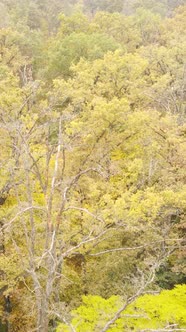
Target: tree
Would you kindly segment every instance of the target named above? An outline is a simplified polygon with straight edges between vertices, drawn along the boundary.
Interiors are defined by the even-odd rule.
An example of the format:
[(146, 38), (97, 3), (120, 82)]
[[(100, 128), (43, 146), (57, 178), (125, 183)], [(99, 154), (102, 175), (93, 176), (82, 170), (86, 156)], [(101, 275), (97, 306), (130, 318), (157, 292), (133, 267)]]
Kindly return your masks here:
[(96, 1), (90, 0), (84, 0), (85, 11), (86, 10), (87, 10), (91, 12), (93, 15), (96, 11), (115, 12), (121, 12), (123, 7), (123, 1), (121, 0), (118, 1), (114, 0), (115, 1), (107, 0), (100, 0), (102, 1), (94, 0)]
[(49, 64), (46, 69), (48, 71), (47, 76), (51, 78), (55, 78), (59, 76), (67, 77), (71, 75), (70, 67), (73, 63), (77, 64), (82, 57), (91, 61), (103, 57), (106, 52), (116, 50), (119, 46), (113, 39), (108, 37), (104, 34), (96, 33), (88, 35), (84, 33), (73, 33), (62, 40), (58, 38), (53, 44), (49, 50)]
[(113, 323), (109, 325), (107, 329), (103, 328), (110, 316), (114, 316), (114, 312), (118, 312), (122, 305), (122, 299), (117, 296), (113, 296), (109, 299), (105, 299), (98, 296), (84, 296), (82, 305), (71, 312), (72, 318), (70, 325), (60, 324), (57, 330), (57, 332), (65, 331), (63, 332), (72, 331), (93, 331), (123, 331), (125, 328), (128, 331), (146, 331), (150, 330), (157, 331), (167, 330), (176, 331), (182, 330), (186, 327), (185, 312), (185, 289), (186, 289), (185, 285), (180, 285), (170, 291), (163, 291), (159, 294), (153, 295), (145, 295), (140, 297), (131, 304), (128, 305), (122, 313)]
[[(171, 152), (177, 153), (176, 162), (181, 158), (182, 149), (181, 138), (177, 132), (177, 127), (169, 116), (162, 119), (158, 113), (130, 109), (131, 91), (134, 81), (137, 89), (143, 62), (139, 65), (140, 57), (121, 57), (116, 52), (115, 59), (111, 53), (103, 60), (97, 60), (92, 67), (87, 62), (74, 68), (75, 76), (72, 81), (57, 80), (54, 89), (49, 95), (48, 100), (42, 98), (43, 92), (39, 90), (37, 82), (23, 88), (27, 94), (26, 99), (22, 97), (22, 89), (17, 88), (17, 96), (12, 113), (2, 112), (1, 117), (6, 137), (10, 141), (7, 168), (11, 176), (12, 187), (9, 208), (3, 211), (6, 251), (10, 251), (16, 264), (22, 267), (13, 274), (13, 280), (25, 274), (31, 288), (35, 293), (36, 326), (39, 332), (46, 331), (51, 317), (58, 315), (60, 304), (60, 291), (65, 273), (63, 262), (74, 255), (94, 257), (94, 261), (105, 254), (115, 253), (115, 257), (120, 263), (120, 257), (126, 256), (131, 263), (128, 273), (137, 279), (139, 272), (135, 267), (134, 260), (139, 255), (138, 265), (147, 275), (151, 266), (164, 260), (176, 246), (180, 238), (175, 237), (174, 229), (169, 218), (176, 209), (182, 210), (185, 204), (184, 191), (169, 174), (174, 175), (175, 160)], [(108, 80), (109, 75), (117, 72), (115, 66), (122, 66), (125, 74), (132, 61), (134, 74), (128, 74), (128, 100), (122, 97), (122, 90), (116, 85)], [(132, 233), (140, 228), (141, 234), (130, 249), (134, 254), (129, 258), (124, 242), (122, 229)], [(102, 73), (95, 85), (95, 79), (105, 65), (110, 69)], [(180, 141), (180, 148), (175, 150), (174, 141)], [(169, 172), (165, 174), (163, 166), (169, 167)], [(144, 246), (144, 237), (149, 239), (149, 243)], [(167, 188), (171, 180), (174, 189)], [(117, 251), (125, 253), (118, 257)], [(162, 220), (166, 220), (166, 225), (162, 224)], [(89, 79), (85, 81), (85, 73)], [(168, 132), (171, 133), (171, 142), (169, 137)], [(119, 75), (116, 82), (120, 83)], [(114, 67), (110, 67), (111, 60)], [(102, 263), (106, 261), (103, 256)], [(142, 254), (141, 249), (146, 250)], [(2, 258), (6, 263), (6, 257)]]
[[(42, 13), (42, 3), (29, 2), (29, 6), (24, 2), (25, 16), (18, 1), (11, 11), (7, 3), (10, 25), (14, 24), (14, 28), (2, 29), (0, 33), (1, 62), (0, 67), (0, 139), (1, 143), (0, 170), (1, 185), (0, 190), (0, 256), (1, 276), (0, 287), (2, 315), (10, 321), (10, 332), (36, 329), (40, 332), (55, 329), (56, 319), (70, 323), (69, 311), (81, 304), (81, 296), (89, 294), (110, 298), (113, 294), (126, 295), (125, 300), (111, 316), (114, 305), (111, 300), (111, 311), (101, 330), (108, 330), (133, 300), (140, 296), (146, 281), (152, 281), (151, 289), (148, 283), (146, 290), (159, 291), (162, 270), (169, 266), (172, 272), (180, 273), (184, 266), (185, 192), (185, 148), (183, 50), (184, 12), (178, 11), (175, 17), (164, 19), (143, 9), (128, 17), (115, 13), (99, 13), (91, 19), (77, 12), (71, 17), (61, 15), (61, 24), (56, 35), (57, 22), (54, 17), (55, 27), (51, 31), (45, 20), (49, 13)], [(4, 313), (3, 300), (13, 311)], [(170, 281), (166, 287), (170, 288), (175, 284)], [(50, 31), (50, 41), (45, 41)], [(172, 26), (178, 19), (180, 24)]]

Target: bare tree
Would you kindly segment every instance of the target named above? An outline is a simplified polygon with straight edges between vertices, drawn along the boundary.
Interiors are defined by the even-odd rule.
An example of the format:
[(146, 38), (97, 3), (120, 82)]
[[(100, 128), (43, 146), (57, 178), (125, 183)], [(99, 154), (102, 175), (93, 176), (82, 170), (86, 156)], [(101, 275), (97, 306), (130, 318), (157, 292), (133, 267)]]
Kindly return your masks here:
[[(37, 100), (32, 92), (26, 98), (12, 117), (1, 111), (1, 124), (6, 133), (9, 143), (9, 168), (11, 176), (11, 189), (16, 202), (4, 216), (1, 230), (16, 251), (24, 277), (32, 280), (31, 284), (25, 282), (26, 287), (34, 294), (35, 300), (36, 322), (36, 331), (41, 332), (48, 331), (50, 317), (53, 316), (57, 318), (62, 317), (56, 307), (60, 307), (60, 294), (61, 284), (64, 278), (63, 271), (64, 260), (84, 250), (85, 255), (93, 257), (101, 256), (115, 252), (129, 252), (144, 249), (153, 248), (156, 257), (151, 264), (150, 274), (147, 279), (143, 278), (143, 282), (137, 292), (126, 300), (124, 305), (108, 322), (102, 331), (107, 331), (112, 324), (118, 319), (123, 311), (153, 282), (155, 273), (159, 263), (174, 249), (180, 239), (171, 239), (169, 244), (168, 234), (165, 240), (161, 234), (157, 241), (127, 247), (107, 248), (101, 251), (98, 246), (122, 229), (127, 229), (128, 225), (125, 221), (118, 220), (109, 226), (95, 206), (90, 209), (83, 205), (81, 199), (77, 205), (75, 198), (81, 182), (89, 178), (95, 179), (99, 177), (104, 183), (108, 183), (109, 171), (105, 167), (107, 155), (107, 150), (100, 154), (95, 159), (96, 146), (104, 136), (105, 132), (95, 139), (93, 147), (80, 158), (72, 158), (75, 148), (83, 141), (77, 136), (68, 137), (65, 130), (69, 122), (77, 116), (74, 111), (68, 114), (68, 110), (55, 111), (56, 100), (52, 100), (44, 110), (38, 103), (36, 117), (34, 119), (34, 108), (33, 97)], [(91, 219), (90, 228), (77, 227), (74, 231), (70, 224), (75, 225), (74, 212), (80, 213), (82, 220)], [(31, 114), (27, 114), (28, 105), (33, 108)], [(64, 315), (61, 320), (66, 320)], [(7, 183), (6, 188), (10, 189)]]

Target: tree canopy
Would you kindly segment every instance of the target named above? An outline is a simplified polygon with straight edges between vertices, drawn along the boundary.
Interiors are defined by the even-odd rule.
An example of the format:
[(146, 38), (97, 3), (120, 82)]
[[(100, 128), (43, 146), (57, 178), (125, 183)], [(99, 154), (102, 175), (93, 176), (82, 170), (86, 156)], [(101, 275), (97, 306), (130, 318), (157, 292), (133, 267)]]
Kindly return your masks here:
[(27, 331), (49, 332), (76, 331), (98, 332), (113, 331), (177, 331), (186, 329), (185, 298), (186, 267), (185, 260), (186, 199), (185, 170), (186, 163), (185, 82), (186, 76), (185, 57), (186, 53), (185, 24), (186, 7), (184, 1), (155, 1), (151, 0), (115, 1), (106, 0), (96, 1), (56, 0), (52, 1), (16, 0), (1, 0), (0, 5), (0, 140), (1, 144), (0, 173), (0, 325), (6, 332)]

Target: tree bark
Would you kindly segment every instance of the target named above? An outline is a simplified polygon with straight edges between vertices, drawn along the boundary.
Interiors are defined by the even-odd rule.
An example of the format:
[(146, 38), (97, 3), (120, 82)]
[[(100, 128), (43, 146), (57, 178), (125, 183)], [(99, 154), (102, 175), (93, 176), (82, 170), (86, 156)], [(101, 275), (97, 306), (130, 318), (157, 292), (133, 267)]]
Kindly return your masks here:
[(37, 327), (37, 331), (40, 332), (48, 332), (49, 321), (48, 316), (48, 303), (47, 299), (43, 296), (40, 300), (40, 304), (38, 308), (38, 312)]

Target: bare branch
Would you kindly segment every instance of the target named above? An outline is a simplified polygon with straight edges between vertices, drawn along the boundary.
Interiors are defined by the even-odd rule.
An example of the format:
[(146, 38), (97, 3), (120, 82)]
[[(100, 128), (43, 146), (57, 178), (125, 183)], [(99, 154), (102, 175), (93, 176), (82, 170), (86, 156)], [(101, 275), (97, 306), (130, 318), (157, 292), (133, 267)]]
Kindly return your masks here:
[(101, 237), (106, 233), (109, 231), (107, 230), (102, 231), (99, 235), (98, 235), (92, 238), (89, 237), (92, 235), (92, 232), (90, 232), (89, 236), (78, 244), (78, 245), (73, 247), (69, 249), (64, 253), (63, 254), (62, 256), (65, 257), (69, 256), (67, 255), (69, 254), (82, 246), (82, 245), (93, 242), (94, 241), (95, 241)]
[(142, 294), (147, 287), (148, 286), (153, 282), (155, 275), (155, 273), (157, 266), (154, 266), (154, 267), (151, 272), (145, 284), (142, 277), (142, 285), (136, 293), (137, 294), (135, 294), (129, 298), (127, 300), (123, 306), (119, 309), (111, 320), (107, 322), (105, 326), (100, 332), (106, 332), (111, 326), (112, 325), (120, 318), (123, 311), (133, 302)]
[(27, 207), (21, 211), (16, 214), (14, 218), (13, 218), (7, 223), (2, 226), (2, 229), (7, 229), (18, 217), (27, 212), (34, 209), (44, 211), (46, 212), (46, 209), (38, 206), (30, 206), (28, 207)]
[(60, 218), (60, 217), (63, 212), (64, 211), (67, 199), (67, 195), (70, 190), (73, 186), (77, 184), (78, 181), (81, 177), (82, 176), (90, 172), (95, 172), (103, 176), (99, 168), (89, 168), (84, 170), (83, 170), (78, 173), (77, 175), (73, 177), (69, 184), (64, 190), (62, 197), (62, 201), (61, 204), (57, 218), (57, 229), (59, 228)]
[(91, 212), (87, 209), (86, 208), (82, 208), (73, 206), (71, 206), (67, 207), (64, 211), (65, 212), (69, 210), (76, 210), (87, 213), (87, 214), (91, 216), (95, 219), (103, 223), (104, 223), (104, 220)]
[(183, 239), (174, 239), (168, 238), (170, 239), (165, 239), (157, 241), (156, 241), (146, 244), (140, 246), (130, 247), (115, 248), (111, 249), (107, 249), (103, 251), (97, 253), (91, 254), (88, 255), (91, 256), (99, 256), (104, 254), (108, 254), (113, 252), (122, 251), (126, 251), (142, 249), (146, 247), (149, 247), (155, 244), (156, 244), (160, 243), (159, 244), (172, 241), (179, 242), (181, 242), (185, 240)]

